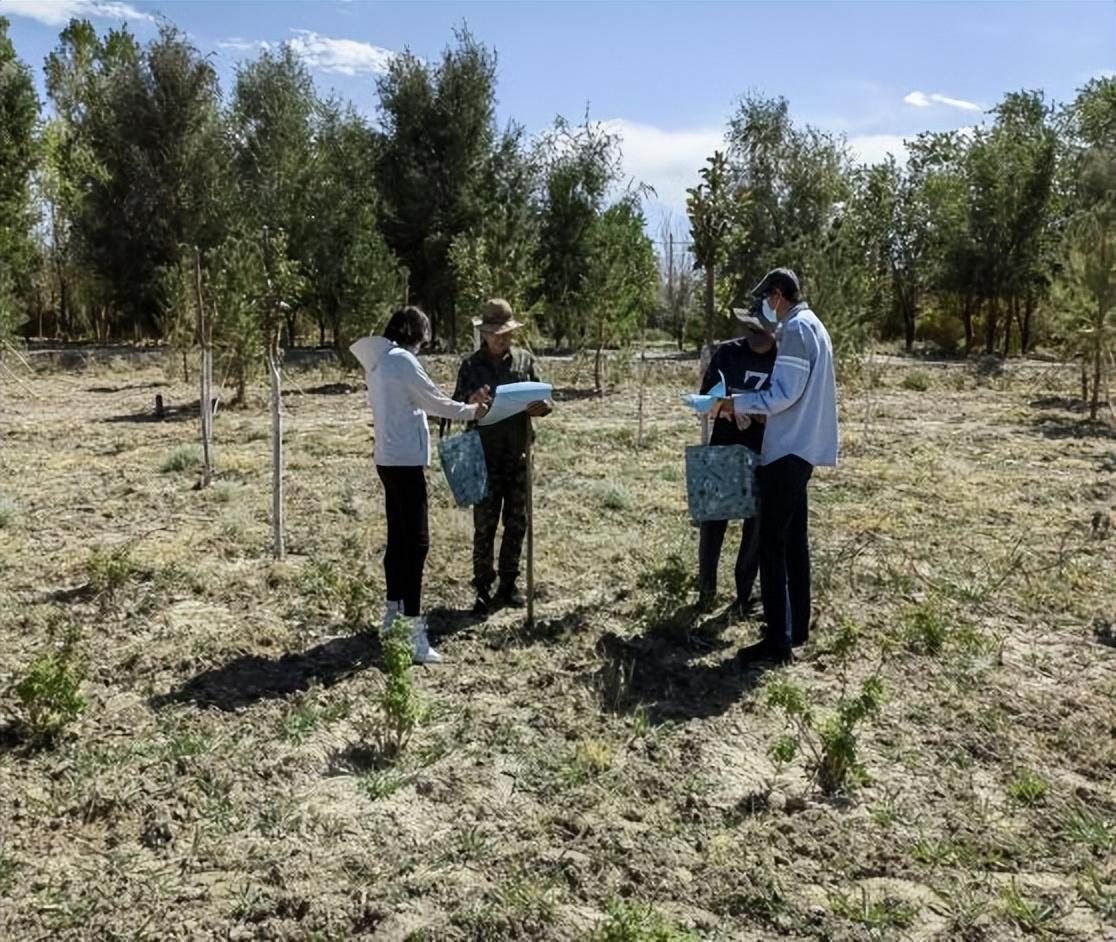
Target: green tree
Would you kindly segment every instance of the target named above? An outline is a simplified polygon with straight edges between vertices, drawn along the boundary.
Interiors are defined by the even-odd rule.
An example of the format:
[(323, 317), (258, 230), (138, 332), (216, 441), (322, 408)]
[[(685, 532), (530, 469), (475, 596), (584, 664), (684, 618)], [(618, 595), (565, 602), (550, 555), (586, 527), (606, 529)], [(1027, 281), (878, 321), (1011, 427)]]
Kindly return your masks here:
[(1116, 345), (1116, 78), (1091, 80), (1079, 93), (1069, 112), (1069, 126), (1074, 148), (1072, 155), (1074, 211), (1066, 231), (1065, 259), (1060, 298), (1069, 315), (1069, 347), (1084, 356), (1090, 367), (1092, 391), (1089, 400), (1090, 418), (1096, 419), (1100, 402), (1100, 387), (1105, 378), (1107, 364)]
[(1022, 307), (1034, 305), (1033, 295), (1040, 272), (1044, 229), (1047, 223), (1054, 177), (1056, 140), (1051, 122), (1052, 110), (1045, 102), (1041, 92), (1010, 93), (994, 111), (996, 121), (991, 129), (978, 131), (967, 153), (970, 206), (969, 228), (973, 243), (979, 247), (978, 273), (985, 302), (985, 353), (993, 354), (1001, 326), (1004, 356), (1010, 351), (1013, 323), (1023, 323)]
[[(309, 200), (314, 169), (312, 165), (313, 118), (318, 103), (309, 70), (287, 44), (276, 52), (265, 50), (257, 59), (238, 68), (230, 112), (239, 198), (238, 212), (258, 233), (265, 227), (274, 232), (285, 231), (292, 262), (305, 260), (310, 252), (313, 207)], [(297, 319), (299, 304), (296, 300), (283, 314), (287, 346), (294, 346), (298, 337)]]
[(0, 336), (13, 330), (16, 325), (18, 299), (28, 293), (36, 253), (31, 233), (34, 222), (31, 183), (37, 159), (35, 131), (38, 120), (39, 103), (29, 68), (18, 59), (8, 33), (9, 21), (0, 16)]
[[(747, 292), (768, 269), (781, 265), (794, 267), (812, 292), (817, 280), (806, 261), (808, 255), (818, 255), (829, 238), (840, 206), (849, 195), (849, 160), (844, 140), (808, 125), (795, 127), (785, 98), (765, 99), (749, 96), (742, 100), (728, 124), (728, 157), (735, 185), (746, 190), (749, 196), (745, 225), (747, 239), (736, 242), (726, 268), (736, 279), (734, 298), (743, 302)], [(831, 297), (832, 302), (843, 308), (843, 300)]]
[(430, 66), (408, 51), (393, 58), (385, 75), (378, 82), (383, 140), (377, 151), (377, 174), (385, 205), (380, 227), (388, 243), (408, 271), (410, 300), (422, 304), (429, 315), (435, 338), (446, 332), (451, 349), (457, 346), (455, 279), (448, 255), (455, 238), (474, 229), (493, 207), (483, 201), (483, 172), (496, 141), (495, 112), (496, 56), (464, 28), (455, 32), (456, 45), (445, 50), (438, 65)]
[(627, 346), (653, 310), (657, 301), (658, 275), (654, 246), (645, 231), (645, 219), (639, 207), (639, 192), (628, 194), (602, 213), (592, 229), (592, 250), (583, 293), (589, 301), (595, 358), (595, 387), (598, 392), (603, 389), (602, 356), (605, 346)]
[(539, 168), (533, 156), (526, 151), (523, 128), (513, 124), (504, 133), (487, 161), (479, 187), (482, 202), (488, 208), (472, 228), (455, 236), (449, 251), (449, 261), (454, 275), (457, 308), (468, 313), (477, 311), (487, 298), (504, 297), (519, 313), (527, 310), (536, 296), (539, 282), (538, 253), (540, 220), (535, 203), (539, 182)]
[(377, 137), (360, 116), (334, 100), (322, 104), (315, 120), (313, 162), (308, 191), (309, 220), (302, 263), (309, 303), (317, 310), (340, 355), (347, 359), (349, 343), (382, 323), (390, 308), (402, 300), (403, 280), (399, 264), (377, 229), (383, 208), (375, 180)]
[(540, 222), (538, 247), (539, 297), (550, 333), (559, 346), (564, 341), (580, 347), (585, 345), (593, 300), (586, 289), (591, 260), (597, 245), (596, 225), (605, 208), (608, 190), (618, 180), (620, 172), (620, 138), (608, 128), (591, 122), (586, 114), (585, 122), (575, 127), (561, 116), (556, 118), (553, 129), (539, 141), (537, 156), (543, 175), (539, 209)]
[(704, 301), (705, 317), (704, 344), (713, 343), (716, 305), (716, 279), (718, 270), (726, 263), (733, 249), (743, 241), (747, 231), (748, 193), (733, 180), (727, 157), (717, 150), (707, 161), (707, 165), (699, 171), (702, 181), (698, 186), (687, 190), (687, 206), (691, 229), (692, 250), (695, 268), (704, 272)]
[(107, 170), (98, 160), (92, 144), (93, 112), (103, 111), (107, 86), (119, 66), (137, 61), (141, 54), (138, 44), (125, 28), (109, 32), (102, 42), (88, 20), (72, 19), (59, 35), (58, 45), (47, 57), (45, 65), (46, 88), (55, 114), (43, 130), (44, 158), (39, 191), (44, 204), (48, 238), (47, 252), (52, 279), (57, 331), (68, 338), (92, 327), (101, 332), (107, 325), (107, 309), (111, 300), (109, 286), (93, 275), (89, 252), (83, 251), (81, 222), (90, 211), (88, 193), (92, 181), (105, 181)]
[(164, 270), (177, 263), (183, 246), (198, 245), (204, 251), (221, 241), (227, 192), (226, 153), (218, 108), (219, 95), (215, 70), (174, 26), (163, 24), (157, 37), (136, 57), (130, 37), (119, 33), (113, 39), (122, 49), (112, 55), (114, 66), (81, 122), (88, 131), (92, 161), (81, 182), (85, 195), (77, 221), (84, 257), (110, 291), (119, 317), (115, 326), (139, 335), (156, 332)]

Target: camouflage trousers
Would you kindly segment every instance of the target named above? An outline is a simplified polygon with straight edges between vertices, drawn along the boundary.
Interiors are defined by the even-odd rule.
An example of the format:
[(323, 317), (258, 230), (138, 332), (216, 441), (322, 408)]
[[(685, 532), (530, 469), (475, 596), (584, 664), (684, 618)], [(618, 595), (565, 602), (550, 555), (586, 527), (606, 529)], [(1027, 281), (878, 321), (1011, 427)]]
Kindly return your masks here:
[[(527, 528), (527, 465), (524, 458), (488, 464), (488, 496), (474, 507), (474, 533), (473, 556), (474, 584), (478, 591), (488, 592), (497, 574), (502, 584), (514, 584), (518, 576), (520, 559)], [(502, 517), (504, 530), (499, 553), (498, 572), (494, 571), (493, 562), (495, 538)]]

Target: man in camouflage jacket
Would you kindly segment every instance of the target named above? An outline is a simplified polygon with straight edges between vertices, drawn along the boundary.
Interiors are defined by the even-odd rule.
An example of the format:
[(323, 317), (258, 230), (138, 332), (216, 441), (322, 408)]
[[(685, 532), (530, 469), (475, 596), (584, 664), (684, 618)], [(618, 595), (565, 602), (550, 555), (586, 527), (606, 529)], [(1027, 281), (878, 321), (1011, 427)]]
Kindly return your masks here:
[[(523, 543), (527, 528), (527, 465), (526, 452), (528, 437), (533, 435), (530, 418), (548, 415), (553, 410), (548, 402), (536, 402), (526, 411), (493, 424), (478, 428), (485, 453), (488, 482), (488, 496), (474, 507), (473, 571), (476, 594), (474, 613), (482, 615), (502, 606), (520, 607), (525, 603), (516, 586)], [(481, 342), (479, 349), (463, 361), (459, 369), (453, 399), (465, 402), (478, 390), (486, 387), (492, 393), (503, 384), (539, 380), (534, 357), (529, 351), (512, 345), (513, 332), (523, 325), (515, 320), (510, 304), (501, 298), (486, 302), (480, 321), (473, 322), (480, 332)], [(493, 565), (495, 538), (502, 514), (504, 528), (497, 568)], [(498, 574), (499, 584), (496, 594), (492, 595), (492, 586)]]

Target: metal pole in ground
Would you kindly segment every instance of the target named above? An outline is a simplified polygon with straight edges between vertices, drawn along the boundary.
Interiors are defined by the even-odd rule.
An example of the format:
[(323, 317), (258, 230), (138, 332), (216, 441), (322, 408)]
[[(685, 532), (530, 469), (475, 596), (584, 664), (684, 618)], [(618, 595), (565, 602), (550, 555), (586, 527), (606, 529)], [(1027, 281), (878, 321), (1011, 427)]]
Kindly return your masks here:
[(526, 625), (529, 629), (534, 623), (534, 556), (533, 513), (533, 463), (530, 424), (525, 453), (527, 472), (526, 476), (527, 482), (526, 504), (527, 512), (527, 532), (526, 536), (527, 544), (526, 582), (527, 593), (526, 604)]

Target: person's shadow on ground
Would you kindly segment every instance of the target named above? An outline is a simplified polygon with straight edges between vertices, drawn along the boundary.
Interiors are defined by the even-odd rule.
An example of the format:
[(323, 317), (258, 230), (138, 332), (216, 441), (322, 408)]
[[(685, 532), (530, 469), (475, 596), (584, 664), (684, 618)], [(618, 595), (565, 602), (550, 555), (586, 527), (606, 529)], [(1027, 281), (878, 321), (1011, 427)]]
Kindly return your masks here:
[[(726, 649), (731, 644), (720, 635), (730, 622), (727, 612), (699, 623), (685, 635), (649, 631), (628, 639), (607, 631), (595, 646), (602, 663), (591, 679), (605, 709), (615, 713), (631, 713), (642, 709), (652, 723), (679, 722), (720, 715), (736, 703), (761, 680), (767, 665), (756, 664), (743, 671), (734, 656), (712, 664), (695, 661), (695, 655)], [(677, 614), (675, 623), (687, 614), (697, 614), (688, 607)]]
[(241, 709), (262, 700), (283, 698), (308, 689), (313, 685), (330, 686), (378, 662), (381, 655), (380, 639), (371, 632), (329, 639), (303, 652), (289, 653), (276, 658), (257, 655), (243, 655), (220, 667), (201, 672), (168, 692), (151, 698), (150, 703), (155, 710), (176, 703), (193, 703), (229, 711)]

